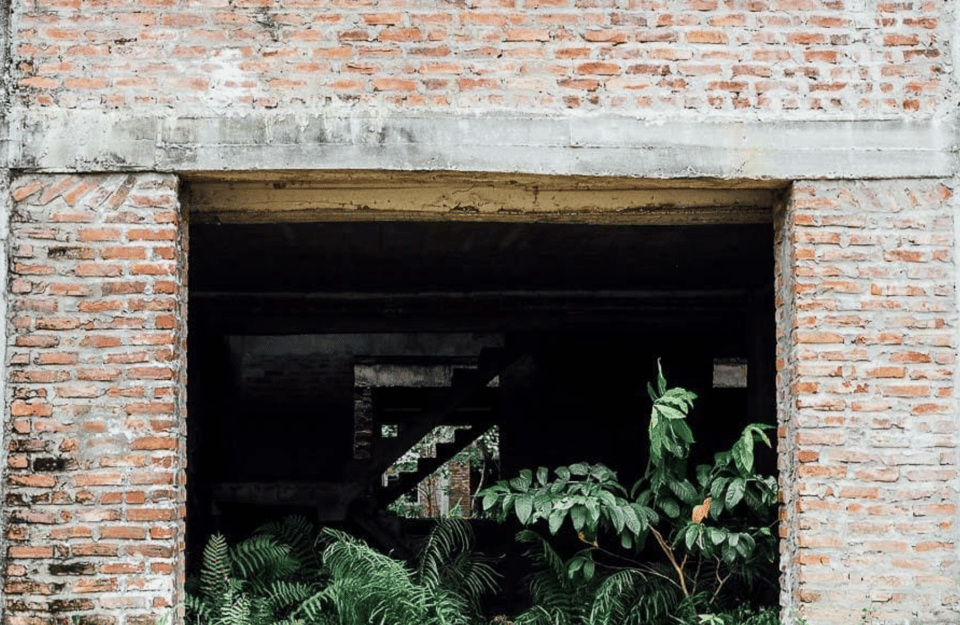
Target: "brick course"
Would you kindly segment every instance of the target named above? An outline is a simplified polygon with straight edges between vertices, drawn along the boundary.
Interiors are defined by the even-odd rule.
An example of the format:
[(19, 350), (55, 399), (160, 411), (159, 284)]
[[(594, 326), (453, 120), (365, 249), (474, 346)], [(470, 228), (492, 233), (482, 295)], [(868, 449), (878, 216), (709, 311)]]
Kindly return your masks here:
[(958, 497), (956, 398), (957, 311), (954, 256), (953, 189), (948, 181), (894, 180), (844, 182), (798, 181), (777, 214), (779, 447), (780, 478), (784, 502), (781, 546), (784, 602), (807, 616), (811, 623), (858, 622), (862, 608), (874, 607), (882, 622), (954, 623), (960, 616), (960, 565), (954, 536)]
[(327, 3), (322, 10), (303, 0), (208, 0), (151, 3), (43, 1), (16, 4), (13, 56), (18, 103), (35, 107), (130, 109), (209, 106), (222, 111), (278, 108), (292, 111), (334, 106), (395, 107), (440, 110), (527, 110), (543, 113), (575, 109), (674, 116), (759, 114), (796, 117), (927, 117), (948, 107), (945, 73), (952, 21), (946, 0), (839, 2), (823, 0), (477, 0), (467, 3), (397, 0)]
[(150, 174), (24, 175), (13, 179), (7, 376), (7, 400), (10, 406), (4, 490), (5, 563), (5, 622), (17, 625), (52, 621), (96, 625), (151, 623), (178, 603), (182, 573), (184, 481), (185, 235), (178, 204), (176, 176)]

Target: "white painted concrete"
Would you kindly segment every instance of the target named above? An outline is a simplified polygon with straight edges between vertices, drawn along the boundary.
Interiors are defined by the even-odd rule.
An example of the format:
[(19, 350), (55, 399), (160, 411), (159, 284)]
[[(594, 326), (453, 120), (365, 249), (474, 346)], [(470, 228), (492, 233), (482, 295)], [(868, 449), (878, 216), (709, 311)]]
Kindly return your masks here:
[(648, 121), (614, 116), (545, 117), (492, 115), (472, 116), (376, 114), (324, 115), (251, 114), (247, 116), (175, 117), (165, 118), (94, 111), (34, 112), (18, 113), (11, 124), (10, 160), (15, 168), (43, 171), (157, 170), (170, 172), (286, 169), (441, 170), (651, 178), (790, 179), (851, 179), (905, 177), (949, 177), (956, 171), (957, 115), (921, 121)]

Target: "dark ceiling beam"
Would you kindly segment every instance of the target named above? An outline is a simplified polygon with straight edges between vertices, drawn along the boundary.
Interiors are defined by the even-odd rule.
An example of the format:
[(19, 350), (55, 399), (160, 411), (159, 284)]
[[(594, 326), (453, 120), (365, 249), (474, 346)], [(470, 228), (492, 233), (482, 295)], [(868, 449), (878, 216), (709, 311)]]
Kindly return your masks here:
[(546, 292), (446, 294), (330, 294), (190, 292), (190, 320), (223, 334), (248, 335), (270, 335), (357, 332), (469, 331), (480, 332), (537, 332), (579, 329), (642, 332), (682, 332), (688, 335), (703, 335), (741, 327), (749, 304), (749, 291), (724, 290), (720, 291)]

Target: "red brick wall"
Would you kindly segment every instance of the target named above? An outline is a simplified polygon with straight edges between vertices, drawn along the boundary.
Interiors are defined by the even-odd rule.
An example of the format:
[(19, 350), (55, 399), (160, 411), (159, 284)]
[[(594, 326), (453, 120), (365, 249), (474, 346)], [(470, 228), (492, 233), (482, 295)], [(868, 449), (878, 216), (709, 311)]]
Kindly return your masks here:
[(17, 101), (28, 106), (122, 109), (210, 106), (215, 110), (274, 108), (296, 110), (356, 104), (444, 110), (527, 109), (541, 114), (572, 108), (675, 116), (708, 113), (737, 115), (761, 113), (794, 117), (849, 116), (931, 116), (945, 101), (950, 34), (949, 0), (617, 0), (412, 0), (343, 0), (327, 3), (299, 0), (156, 0), (150, 2), (39, 0), (16, 3), (13, 56)]
[(10, 403), (3, 508), (6, 551), (4, 586), (6, 622), (16, 625), (51, 622), (71, 623), (75, 614), (83, 625), (152, 624), (179, 600), (182, 572), (184, 479), (185, 321), (185, 232), (177, 197), (177, 178), (168, 175), (138, 174), (134, 175), (24, 175), (12, 182), (14, 205), (10, 234), (7, 399)]
[(472, 494), (470, 478), (470, 465), (467, 463), (450, 462), (449, 490), (450, 514), (464, 518), (470, 518), (472, 511)]
[(784, 596), (788, 604), (806, 614), (812, 623), (859, 623), (860, 609), (872, 605), (883, 622), (910, 623), (957, 622), (960, 617), (960, 565), (954, 540), (958, 493), (956, 396), (957, 311), (952, 188), (941, 181), (895, 180), (844, 182), (796, 182), (787, 201), (777, 214), (778, 378), (780, 421), (780, 477), (785, 506), (781, 537)]

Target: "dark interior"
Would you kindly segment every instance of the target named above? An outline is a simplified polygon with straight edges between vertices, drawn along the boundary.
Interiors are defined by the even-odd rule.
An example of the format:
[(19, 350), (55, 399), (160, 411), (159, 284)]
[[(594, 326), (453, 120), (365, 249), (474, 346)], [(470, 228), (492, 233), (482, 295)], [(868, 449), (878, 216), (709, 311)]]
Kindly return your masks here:
[[(496, 375), (497, 389), (484, 391), (501, 434), (501, 467), (506, 475), (521, 467), (585, 461), (608, 463), (628, 482), (639, 474), (648, 403), (643, 385), (655, 376), (658, 357), (671, 384), (686, 386), (701, 395), (691, 418), (704, 454), (729, 445), (741, 425), (749, 421), (775, 422), (772, 225), (620, 226), (462, 222), (329, 222), (250, 225), (190, 225), (189, 450), (188, 550), (194, 564), (208, 532), (242, 533), (262, 520), (293, 510), (348, 527), (389, 549), (402, 549), (406, 529), (384, 516), (378, 470), (355, 456), (355, 367), (357, 363), (450, 363), (465, 369), (450, 387), (403, 395), (422, 397), (425, 413), (462, 390), (461, 405), (486, 387), (485, 376)], [(746, 387), (714, 388), (714, 365), (719, 358), (746, 364)], [(773, 472), (773, 453), (762, 459)]]

